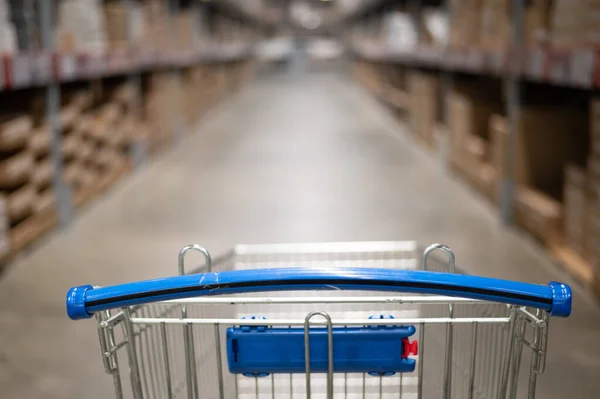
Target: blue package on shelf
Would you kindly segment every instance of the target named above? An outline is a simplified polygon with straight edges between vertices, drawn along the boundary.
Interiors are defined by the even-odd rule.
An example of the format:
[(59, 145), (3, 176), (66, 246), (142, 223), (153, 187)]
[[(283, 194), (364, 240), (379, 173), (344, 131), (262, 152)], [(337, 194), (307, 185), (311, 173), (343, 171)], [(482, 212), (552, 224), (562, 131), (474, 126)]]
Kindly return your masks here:
[[(408, 355), (417, 355), (418, 349), (416, 341), (410, 341), (409, 337), (415, 334), (415, 326), (367, 326), (365, 327), (345, 327), (333, 328), (333, 347), (334, 373), (368, 373), (372, 375), (388, 376), (396, 373), (414, 372), (416, 361)], [(304, 328), (279, 328), (264, 326), (242, 326), (227, 329), (227, 350), (230, 373), (261, 377), (272, 374), (305, 373), (305, 365)], [(326, 373), (328, 366), (328, 338), (327, 327), (310, 328), (309, 336), (311, 373)]]

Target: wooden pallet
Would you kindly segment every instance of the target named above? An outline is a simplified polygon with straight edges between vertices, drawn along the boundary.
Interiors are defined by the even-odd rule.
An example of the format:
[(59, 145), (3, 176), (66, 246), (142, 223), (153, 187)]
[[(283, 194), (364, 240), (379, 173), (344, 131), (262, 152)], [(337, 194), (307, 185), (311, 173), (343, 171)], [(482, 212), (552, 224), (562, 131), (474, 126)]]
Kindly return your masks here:
[(76, 208), (80, 208), (91, 201), (95, 199), (107, 191), (117, 181), (131, 170), (131, 165), (127, 162), (121, 166), (111, 171), (109, 171), (99, 179), (97, 183), (84, 188), (78, 191), (75, 196), (74, 202)]
[(600, 300), (600, 279), (596, 278), (595, 278), (591, 285), (591, 289), (594, 294), (595, 294), (596, 298)]
[(98, 190), (99, 194), (103, 194), (105, 192), (111, 187), (122, 177), (127, 174), (131, 170), (131, 166), (129, 162), (125, 162), (120, 166), (112, 170), (107, 171), (105, 175), (102, 177), (98, 183)]
[(593, 266), (584, 259), (578, 254), (576, 252), (565, 246), (556, 246), (550, 249), (550, 253), (555, 260), (560, 265), (573, 277), (585, 286), (591, 288), (595, 281), (595, 274)]
[(407, 92), (392, 86), (387, 86), (386, 88), (381, 90), (380, 99), (386, 104), (396, 110), (407, 111), (410, 103), (409, 99), (409, 95)]
[(11, 256), (15, 256), (37, 241), (48, 232), (56, 227), (58, 219), (56, 211), (52, 210), (39, 214), (33, 215), (23, 221), (11, 229), (10, 234), (11, 252)]
[(77, 192), (74, 196), (74, 204), (77, 209), (81, 208), (83, 206), (94, 199), (99, 195), (99, 190), (97, 184), (93, 184), (83, 188), (77, 191)]

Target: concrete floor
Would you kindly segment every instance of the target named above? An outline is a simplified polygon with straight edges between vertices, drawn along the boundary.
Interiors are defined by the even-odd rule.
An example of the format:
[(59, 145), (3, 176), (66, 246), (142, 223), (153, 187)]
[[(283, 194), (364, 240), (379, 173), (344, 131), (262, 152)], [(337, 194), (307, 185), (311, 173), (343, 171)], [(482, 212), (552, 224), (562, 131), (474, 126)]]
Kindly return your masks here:
[[(418, 240), (424, 243), (443, 242), (453, 247), (463, 268), (476, 274), (544, 283), (553, 280), (571, 281), (552, 264), (540, 248), (518, 232), (501, 228), (490, 206), (443, 172), (434, 157), (425, 154), (409, 141), (404, 128), (396, 123), (391, 114), (350, 81), (334, 75), (316, 74), (308, 76), (278, 77), (257, 81), (206, 119), (199, 132), (181, 146), (119, 185), (116, 189), (86, 210), (68, 231), (55, 234), (39, 247), (14, 263), (0, 281), (0, 389), (2, 398), (111, 398), (111, 383), (102, 370), (94, 321), (70, 322), (65, 316), (64, 295), (71, 286), (88, 283), (102, 285), (176, 274), (176, 253), (185, 244), (198, 242), (217, 254), (236, 243), (373, 240)], [(539, 380), (539, 398), (596, 398), (600, 389), (600, 314), (595, 303), (576, 287), (574, 314), (569, 320), (552, 320), (547, 373)]]

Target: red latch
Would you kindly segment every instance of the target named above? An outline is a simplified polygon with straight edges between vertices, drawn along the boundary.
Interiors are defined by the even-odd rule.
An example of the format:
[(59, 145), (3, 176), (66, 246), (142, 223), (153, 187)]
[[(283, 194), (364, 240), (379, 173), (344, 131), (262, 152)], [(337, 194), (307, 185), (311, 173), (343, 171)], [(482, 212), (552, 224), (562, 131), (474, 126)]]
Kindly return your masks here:
[(418, 355), (418, 341), (414, 341), (410, 342), (408, 338), (405, 338), (402, 340), (403, 344), (403, 353), (401, 357), (404, 358), (408, 358), (409, 355)]

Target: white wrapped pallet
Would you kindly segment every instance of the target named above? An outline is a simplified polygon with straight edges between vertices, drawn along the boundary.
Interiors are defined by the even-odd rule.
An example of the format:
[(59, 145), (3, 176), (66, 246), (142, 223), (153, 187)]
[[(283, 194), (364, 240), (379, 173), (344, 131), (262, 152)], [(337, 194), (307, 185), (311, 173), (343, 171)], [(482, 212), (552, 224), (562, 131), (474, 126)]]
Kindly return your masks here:
[(7, 53), (12, 53), (16, 52), (17, 48), (17, 44), (16, 31), (14, 25), (11, 21), (10, 7), (7, 0), (0, 0), (0, 52)]
[(59, 3), (58, 12), (57, 34), (59, 35), (59, 47), (62, 50), (75, 51), (84, 51), (88, 53), (102, 53), (106, 48), (106, 33), (102, 2), (98, 0), (63, 0)]
[(395, 49), (410, 49), (415, 48), (418, 44), (418, 33), (416, 25), (413, 19), (409, 14), (400, 12), (392, 12), (387, 15), (385, 19), (385, 32), (387, 45)]

